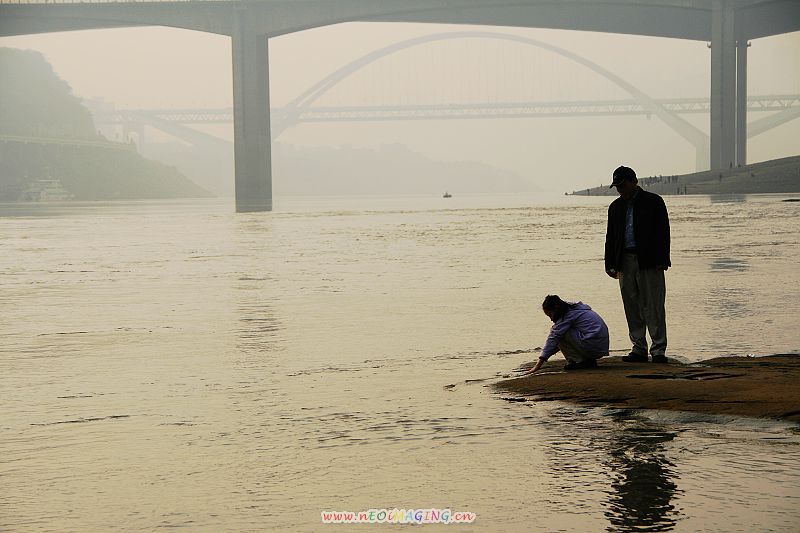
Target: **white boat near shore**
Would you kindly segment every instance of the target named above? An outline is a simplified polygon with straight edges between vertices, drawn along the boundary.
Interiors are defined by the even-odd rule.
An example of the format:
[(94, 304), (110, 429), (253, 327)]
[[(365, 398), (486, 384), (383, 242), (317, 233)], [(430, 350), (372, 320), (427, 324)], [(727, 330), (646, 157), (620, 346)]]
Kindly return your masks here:
[(26, 202), (49, 202), (68, 201), (74, 199), (74, 196), (64, 188), (59, 179), (41, 179), (31, 182), (27, 189), (21, 193), (19, 200)]

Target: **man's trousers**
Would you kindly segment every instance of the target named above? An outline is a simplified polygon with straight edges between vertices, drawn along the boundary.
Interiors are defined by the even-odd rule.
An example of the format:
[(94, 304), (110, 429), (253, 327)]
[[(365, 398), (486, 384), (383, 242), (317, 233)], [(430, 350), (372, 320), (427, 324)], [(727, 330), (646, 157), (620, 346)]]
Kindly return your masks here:
[(667, 341), (665, 304), (666, 291), (665, 282), (665, 272), (658, 267), (640, 269), (636, 253), (625, 253), (619, 283), (631, 341), (633, 345), (631, 353), (638, 355), (647, 355), (648, 351), (646, 332), (649, 332), (651, 338), (650, 355), (655, 356), (666, 355)]

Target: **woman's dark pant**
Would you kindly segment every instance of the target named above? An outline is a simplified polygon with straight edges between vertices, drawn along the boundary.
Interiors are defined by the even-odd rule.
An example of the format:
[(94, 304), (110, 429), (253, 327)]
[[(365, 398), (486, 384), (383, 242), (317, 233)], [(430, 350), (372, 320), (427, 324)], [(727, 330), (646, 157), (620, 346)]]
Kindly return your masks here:
[(575, 336), (573, 331), (568, 331), (562, 338), (558, 345), (559, 349), (567, 360), (568, 362), (579, 363), (586, 361), (598, 359), (608, 354), (601, 354), (587, 350)]

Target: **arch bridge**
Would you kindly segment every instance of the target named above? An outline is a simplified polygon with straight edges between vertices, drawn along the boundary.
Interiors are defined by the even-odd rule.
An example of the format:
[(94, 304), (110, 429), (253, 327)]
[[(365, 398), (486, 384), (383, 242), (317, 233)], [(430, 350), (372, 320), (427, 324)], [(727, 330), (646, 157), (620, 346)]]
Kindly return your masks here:
[[(563, 116), (655, 115), (694, 147), (696, 155), (696, 171), (709, 169), (709, 135), (682, 118), (682, 114), (710, 112), (708, 98), (679, 98), (654, 100), (642, 91), (591, 60), (548, 43), (512, 34), (484, 31), (458, 31), (431, 34), (401, 41), (373, 51), (342, 66), (293, 99), (284, 107), (271, 109), (271, 137), (273, 141), (289, 128), (301, 122), (367, 121), (446, 119), (509, 118)], [(543, 49), (572, 61), (609, 80), (630, 95), (630, 100), (584, 101), (504, 102), (467, 104), (319, 107), (313, 105), (338, 85), (371, 64), (404, 50), (436, 42), (470, 39), (505, 41)], [(95, 116), (101, 124), (119, 124), (135, 129), (141, 141), (143, 137), (143, 126), (147, 125), (197, 145), (219, 144), (215, 137), (181, 126), (181, 124), (228, 123), (233, 121), (233, 109), (166, 109), (96, 111)], [(747, 96), (747, 111), (778, 111), (774, 114), (747, 123), (747, 138), (753, 137), (800, 116), (800, 95), (782, 95)]]

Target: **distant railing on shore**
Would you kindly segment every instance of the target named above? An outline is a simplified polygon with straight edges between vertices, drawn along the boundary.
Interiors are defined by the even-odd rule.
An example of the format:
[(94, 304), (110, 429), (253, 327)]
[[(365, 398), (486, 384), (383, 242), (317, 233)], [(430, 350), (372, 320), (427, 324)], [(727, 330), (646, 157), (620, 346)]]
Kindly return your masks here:
[(123, 3), (163, 3), (186, 2), (205, 2), (236, 1), (234, 0), (0, 0), (0, 4), (29, 4), (33, 5), (56, 4), (94, 4)]

